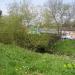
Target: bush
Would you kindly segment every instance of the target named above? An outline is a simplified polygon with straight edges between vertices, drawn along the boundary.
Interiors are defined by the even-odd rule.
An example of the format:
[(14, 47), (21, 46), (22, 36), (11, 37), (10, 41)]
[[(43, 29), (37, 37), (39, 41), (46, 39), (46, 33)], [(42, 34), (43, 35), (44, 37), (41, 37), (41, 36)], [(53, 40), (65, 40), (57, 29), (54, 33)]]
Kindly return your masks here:
[(17, 31), (19, 32), (16, 32), (14, 37), (15, 43), (21, 47), (27, 48), (31, 48), (32, 45), (31, 44), (29, 36), (27, 33), (21, 31)]
[(14, 39), (13, 41), (13, 35), (10, 33), (0, 33), (0, 42), (4, 43), (5, 44), (9, 44), (13, 43)]
[[(9, 18), (5, 17), (7, 18), (3, 18), (2, 19), (0, 22), (0, 33), (1, 31), (0, 36), (0, 42), (2, 42), (6, 44), (8, 44), (13, 43), (13, 42), (19, 46), (24, 48), (28, 48), (32, 50), (34, 50), (38, 52), (48, 52), (53, 53), (54, 51), (54, 45), (59, 38), (60, 37), (54, 34), (42, 34), (44, 33), (38, 34), (27, 34), (27, 30), (25, 26), (21, 25), (21, 23), (20, 19), (21, 21), (20, 17), (7, 17)], [(6, 20), (7, 19), (7, 22)]]
[(7, 44), (13, 43), (15, 40), (14, 41), (14, 36), (16, 32), (17, 29), (21, 29), (22, 25), (20, 23), (22, 22), (18, 20), (20, 20), (20, 17), (16, 17), (15, 15), (15, 17), (11, 16), (5, 16), (7, 17), (3, 16), (0, 18), (0, 42)]
[(18, 31), (15, 35), (15, 40), (16, 44), (20, 46), (21, 47), (28, 48), (37, 52), (42, 52), (40, 53), (48, 52), (53, 53), (53, 49), (54, 51), (53, 47), (56, 41), (58, 40), (56, 35), (48, 34), (28, 34), (24, 32), (20, 31)]

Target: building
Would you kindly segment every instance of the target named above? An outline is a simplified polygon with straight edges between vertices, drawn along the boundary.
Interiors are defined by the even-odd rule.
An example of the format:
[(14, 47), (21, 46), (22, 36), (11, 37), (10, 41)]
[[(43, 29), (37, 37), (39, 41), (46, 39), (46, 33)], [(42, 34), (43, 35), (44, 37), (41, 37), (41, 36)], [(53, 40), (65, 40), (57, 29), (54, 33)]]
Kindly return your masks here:
[(75, 29), (66, 29), (66, 28), (62, 30), (62, 34), (61, 38), (64, 39), (75, 39)]

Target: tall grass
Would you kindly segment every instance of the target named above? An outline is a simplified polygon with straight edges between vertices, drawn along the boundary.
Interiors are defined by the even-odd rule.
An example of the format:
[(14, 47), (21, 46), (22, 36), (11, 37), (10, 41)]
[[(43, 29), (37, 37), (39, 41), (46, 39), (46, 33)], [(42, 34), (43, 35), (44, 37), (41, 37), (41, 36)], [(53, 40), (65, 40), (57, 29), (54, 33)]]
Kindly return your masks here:
[(14, 45), (8, 45), (0, 44), (0, 75), (75, 75), (75, 63), (74, 59), (69, 58), (71, 57), (65, 56), (61, 56), (55, 55), (45, 54), (47, 53), (43, 54), (32, 52), (26, 49), (24, 49)]

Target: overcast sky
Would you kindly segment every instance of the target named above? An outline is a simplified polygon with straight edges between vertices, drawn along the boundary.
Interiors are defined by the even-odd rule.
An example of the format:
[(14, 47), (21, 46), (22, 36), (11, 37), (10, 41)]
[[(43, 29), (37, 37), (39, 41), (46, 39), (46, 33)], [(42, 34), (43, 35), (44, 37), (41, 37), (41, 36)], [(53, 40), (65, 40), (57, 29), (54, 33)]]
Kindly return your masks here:
[[(0, 0), (0, 8), (3, 12), (3, 14), (7, 14), (7, 10), (8, 4), (12, 2), (14, 0)], [(48, 0), (32, 0), (32, 3), (35, 5), (42, 5)], [(65, 3), (69, 2), (69, 3), (73, 0), (64, 0), (64, 2), (67, 2)], [(15, 1), (20, 1), (18, 0), (17, 0)]]

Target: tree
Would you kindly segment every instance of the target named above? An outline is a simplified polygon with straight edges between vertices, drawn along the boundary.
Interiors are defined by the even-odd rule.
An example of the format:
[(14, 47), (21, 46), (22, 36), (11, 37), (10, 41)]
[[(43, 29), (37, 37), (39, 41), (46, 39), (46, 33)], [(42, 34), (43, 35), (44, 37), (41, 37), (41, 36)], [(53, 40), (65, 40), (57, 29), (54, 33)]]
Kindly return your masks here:
[(48, 8), (48, 10), (51, 14), (53, 18), (52, 18), (55, 23), (56, 23), (58, 31), (58, 35), (62, 34), (61, 33), (62, 27), (64, 23), (72, 20), (73, 19), (75, 19), (75, 13), (74, 15), (75, 11), (75, 6), (74, 2), (71, 4), (65, 4), (64, 5), (63, 0), (48, 0), (48, 4), (47, 2), (48, 6), (47, 10)]
[(33, 14), (33, 10), (31, 6), (30, 0), (19, 0), (21, 1), (17, 3), (15, 0), (10, 6), (8, 12), (9, 10), (9, 15), (13, 16), (17, 16), (21, 17), (21, 20), (20, 21), (27, 25), (29, 25), (30, 21), (35, 17), (35, 14)]
[(53, 19), (52, 15), (48, 9), (46, 7), (44, 10), (43, 8), (43, 11), (42, 15), (44, 19), (43, 24), (44, 22), (44, 27), (49, 28), (53, 28)]

